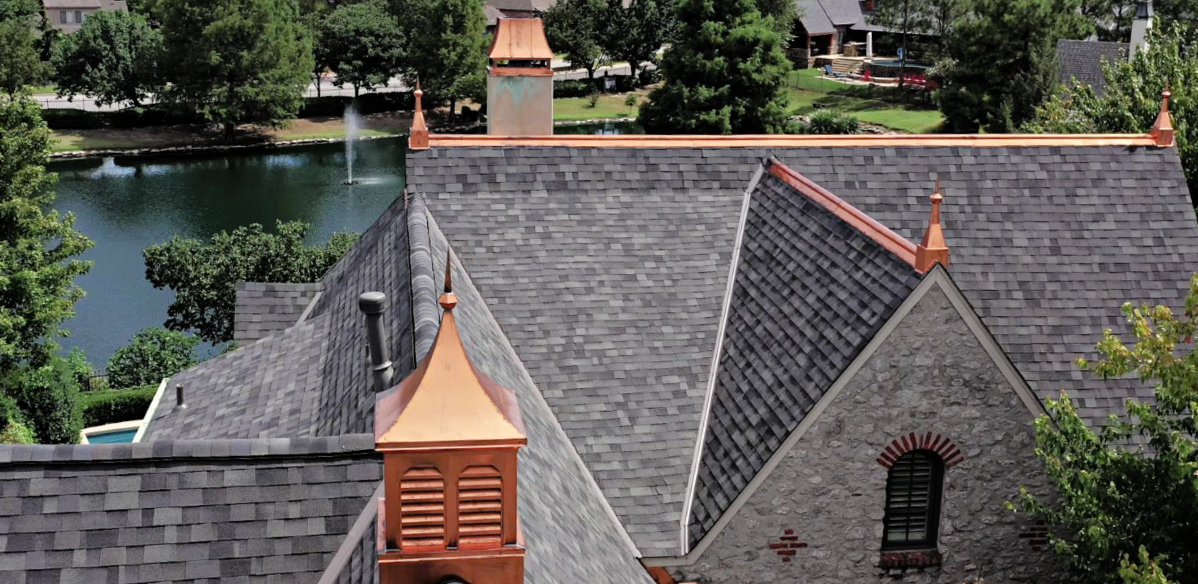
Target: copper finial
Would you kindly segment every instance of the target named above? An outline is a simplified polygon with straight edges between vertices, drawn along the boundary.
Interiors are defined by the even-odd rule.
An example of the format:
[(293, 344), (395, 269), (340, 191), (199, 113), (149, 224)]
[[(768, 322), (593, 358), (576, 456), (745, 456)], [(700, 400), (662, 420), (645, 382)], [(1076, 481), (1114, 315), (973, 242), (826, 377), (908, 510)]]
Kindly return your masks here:
[(446, 310), (451, 310), (456, 306), (457, 300), (456, 294), (452, 291), (452, 274), (451, 253), (447, 252), (446, 266), (443, 293), (438, 300), (441, 306)]
[(930, 220), (921, 243), (916, 247), (916, 257), (915, 268), (921, 272), (928, 272), (936, 262), (947, 268), (949, 263), (949, 250), (945, 241), (940, 220), (940, 206), (943, 199), (941, 192), (940, 179), (937, 178), (936, 185), (933, 193), (930, 197), (932, 207)]
[(429, 148), (429, 132), (427, 127), (422, 109), (422, 100), (423, 92), (420, 87), (420, 83), (418, 79), (414, 93), (415, 99), (413, 122), (409, 139), (409, 148), (413, 150), (421, 150)]
[(1169, 101), (1171, 94), (1168, 81), (1162, 95), (1162, 100), (1161, 109), (1153, 126), (1149, 132), (1149, 136), (1153, 138), (1157, 146), (1162, 147), (1170, 147), (1174, 145), (1174, 136), (1175, 132), (1173, 127), (1169, 110)]

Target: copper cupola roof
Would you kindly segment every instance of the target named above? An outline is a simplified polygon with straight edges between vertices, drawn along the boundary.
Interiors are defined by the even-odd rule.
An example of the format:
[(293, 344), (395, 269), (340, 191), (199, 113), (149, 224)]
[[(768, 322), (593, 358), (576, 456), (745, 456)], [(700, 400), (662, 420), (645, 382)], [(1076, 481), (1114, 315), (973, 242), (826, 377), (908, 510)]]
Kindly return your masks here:
[(490, 60), (551, 60), (554, 55), (548, 44), (543, 28), (541, 18), (500, 18), (494, 36), (488, 55)]
[(458, 300), (453, 291), (448, 261), (445, 288), (439, 300), (444, 312), (436, 339), (428, 354), (399, 386), (379, 396), (376, 406), (375, 421), (376, 446), (382, 451), (392, 448), (425, 448), (479, 445), (525, 444), (526, 438), (514, 392), (485, 376), (471, 362), (461, 339), (454, 313)]

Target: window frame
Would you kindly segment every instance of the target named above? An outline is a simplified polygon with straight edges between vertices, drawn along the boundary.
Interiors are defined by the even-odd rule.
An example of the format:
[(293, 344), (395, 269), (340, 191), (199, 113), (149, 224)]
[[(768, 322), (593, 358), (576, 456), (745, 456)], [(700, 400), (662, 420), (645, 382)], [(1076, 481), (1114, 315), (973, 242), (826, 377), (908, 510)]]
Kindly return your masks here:
[(59, 11), (60, 20), (60, 24), (68, 24), (68, 11), (64, 10)]
[[(888, 470), (887, 476), (884, 505), (883, 529), (881, 552), (939, 549), (938, 544), (945, 466), (943, 459), (935, 451), (924, 449), (913, 449), (900, 456)], [(890, 542), (890, 534), (891, 500), (895, 468), (901, 461), (910, 457), (918, 457), (925, 458), (931, 462), (931, 473), (928, 492), (925, 538), (917, 541)]]

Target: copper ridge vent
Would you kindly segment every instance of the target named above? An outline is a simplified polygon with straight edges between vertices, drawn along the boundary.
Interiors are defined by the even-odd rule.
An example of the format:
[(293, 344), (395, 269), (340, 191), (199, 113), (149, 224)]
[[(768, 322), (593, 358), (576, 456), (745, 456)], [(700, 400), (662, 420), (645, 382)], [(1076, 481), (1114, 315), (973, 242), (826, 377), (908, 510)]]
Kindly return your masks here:
[(500, 18), (487, 57), (493, 61), (503, 60), (526, 61), (551, 61), (554, 55), (548, 44), (540, 18)]

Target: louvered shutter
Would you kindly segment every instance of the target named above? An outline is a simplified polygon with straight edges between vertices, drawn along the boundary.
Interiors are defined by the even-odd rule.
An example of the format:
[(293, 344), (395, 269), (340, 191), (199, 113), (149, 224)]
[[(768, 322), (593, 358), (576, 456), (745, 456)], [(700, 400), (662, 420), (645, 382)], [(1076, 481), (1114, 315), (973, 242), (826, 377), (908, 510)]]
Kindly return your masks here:
[(890, 469), (887, 483), (883, 548), (908, 548), (929, 547), (935, 545), (939, 516), (939, 506), (942, 478), (942, 463), (933, 452), (917, 450), (906, 453), (897, 459)]
[(401, 515), (401, 531), (400, 545), (401, 549), (444, 548), (445, 544), (445, 485), (444, 478), (438, 470), (432, 467), (409, 469), (402, 477), (400, 485)]

